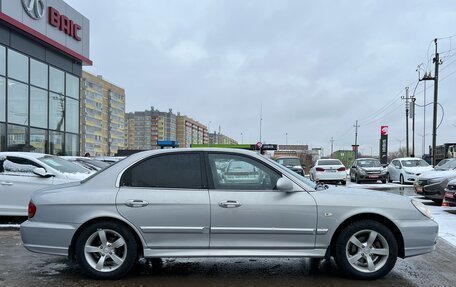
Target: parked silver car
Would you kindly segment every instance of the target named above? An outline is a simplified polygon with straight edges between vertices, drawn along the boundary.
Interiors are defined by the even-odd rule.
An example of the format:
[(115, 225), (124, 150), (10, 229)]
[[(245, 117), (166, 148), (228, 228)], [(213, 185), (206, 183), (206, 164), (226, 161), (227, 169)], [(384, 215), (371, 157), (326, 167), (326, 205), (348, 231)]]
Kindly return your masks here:
[[(91, 277), (106, 279), (125, 277), (139, 258), (176, 257), (300, 257), (326, 258), (334, 257), (339, 267), (347, 276), (364, 279), (374, 279), (385, 275), (394, 267), (397, 257), (403, 258), (430, 252), (435, 249), (438, 226), (431, 218), (430, 210), (420, 202), (404, 197), (380, 192), (339, 187), (317, 190), (314, 183), (270, 159), (252, 152), (232, 149), (179, 149), (148, 151), (135, 154), (81, 182), (47, 189), (33, 194), (29, 207), (29, 220), (21, 224), (21, 233), (25, 248), (34, 252), (69, 256), (77, 261)], [(230, 162), (240, 162), (261, 172), (261, 180), (256, 182), (241, 180), (225, 181), (219, 170)]]

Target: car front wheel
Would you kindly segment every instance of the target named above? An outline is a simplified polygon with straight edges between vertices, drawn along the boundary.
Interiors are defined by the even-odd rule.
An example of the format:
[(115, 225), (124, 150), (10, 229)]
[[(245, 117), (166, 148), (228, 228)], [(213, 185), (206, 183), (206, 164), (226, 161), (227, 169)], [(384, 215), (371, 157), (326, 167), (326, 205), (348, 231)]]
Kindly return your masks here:
[(398, 245), (396, 239), (391, 231), (384, 225), (376, 221), (370, 220), (363, 220), (351, 224), (344, 228), (337, 238), (336, 242), (335, 259), (338, 266), (343, 272), (348, 277), (359, 279), (377, 279), (389, 273), (394, 266), (397, 259), (398, 249)]
[(98, 279), (117, 279), (125, 276), (130, 271), (137, 261), (137, 245), (134, 237), (128, 228), (121, 224), (112, 222), (99, 222), (90, 225), (81, 232), (76, 242), (76, 257), (79, 264), (91, 277)]

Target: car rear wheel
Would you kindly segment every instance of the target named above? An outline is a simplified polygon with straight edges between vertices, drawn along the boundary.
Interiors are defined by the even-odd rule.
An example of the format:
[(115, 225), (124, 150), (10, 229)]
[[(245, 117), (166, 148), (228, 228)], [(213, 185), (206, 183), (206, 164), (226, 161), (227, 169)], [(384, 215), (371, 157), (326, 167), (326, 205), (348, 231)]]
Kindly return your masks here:
[(392, 180), (390, 175), (388, 172), (387, 177), (387, 179), (388, 183), (392, 183)]
[(76, 242), (76, 257), (79, 264), (91, 277), (98, 279), (117, 279), (123, 277), (130, 271), (137, 261), (137, 246), (135, 238), (128, 228), (121, 224), (112, 222), (99, 222), (88, 226), (80, 234)]
[(398, 249), (398, 245), (396, 239), (391, 231), (387, 227), (376, 221), (370, 220), (363, 220), (348, 225), (339, 235), (336, 241), (335, 259), (338, 266), (343, 272), (348, 277), (359, 279), (377, 279), (389, 273), (394, 266), (397, 259)]

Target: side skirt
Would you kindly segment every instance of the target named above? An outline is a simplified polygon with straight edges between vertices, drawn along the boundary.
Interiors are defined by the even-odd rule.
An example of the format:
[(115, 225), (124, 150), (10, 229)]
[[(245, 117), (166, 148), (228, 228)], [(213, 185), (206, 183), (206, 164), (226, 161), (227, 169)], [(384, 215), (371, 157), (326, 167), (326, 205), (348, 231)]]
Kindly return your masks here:
[(325, 257), (327, 249), (282, 249), (278, 250), (272, 249), (152, 249), (146, 248), (144, 251), (144, 257), (148, 258), (149, 257), (302, 257), (321, 258)]

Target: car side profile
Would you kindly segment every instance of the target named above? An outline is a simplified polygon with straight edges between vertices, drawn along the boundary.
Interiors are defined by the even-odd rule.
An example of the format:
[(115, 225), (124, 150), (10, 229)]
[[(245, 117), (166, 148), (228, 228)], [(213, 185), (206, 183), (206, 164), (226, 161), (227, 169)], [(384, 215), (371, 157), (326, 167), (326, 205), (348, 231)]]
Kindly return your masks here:
[(27, 208), (32, 192), (48, 186), (82, 180), (92, 174), (89, 170), (55, 156), (40, 153), (18, 152), (0, 152), (0, 216), (27, 216)]
[[(67, 256), (76, 260), (89, 276), (101, 279), (116, 279), (127, 275), (139, 258), (184, 257), (291, 257), (334, 258), (338, 266), (347, 276), (362, 279), (374, 279), (384, 276), (394, 267), (397, 257), (403, 258), (430, 252), (435, 249), (438, 226), (432, 219), (428, 208), (418, 201), (396, 195), (358, 189), (340, 188), (317, 190), (314, 183), (270, 159), (252, 152), (234, 149), (219, 149), (202, 148), (158, 150), (136, 153), (82, 181), (49, 188), (33, 194), (29, 206), (29, 219), (21, 225), (21, 234), (25, 249), (35, 252)], [(227, 172), (235, 176), (225, 181)], [(238, 172), (232, 173), (229, 168), (230, 164)]]

